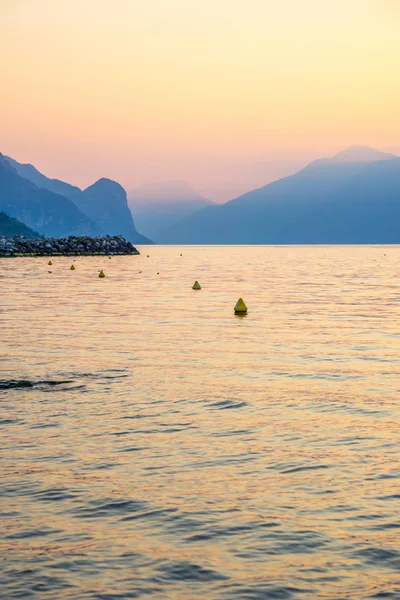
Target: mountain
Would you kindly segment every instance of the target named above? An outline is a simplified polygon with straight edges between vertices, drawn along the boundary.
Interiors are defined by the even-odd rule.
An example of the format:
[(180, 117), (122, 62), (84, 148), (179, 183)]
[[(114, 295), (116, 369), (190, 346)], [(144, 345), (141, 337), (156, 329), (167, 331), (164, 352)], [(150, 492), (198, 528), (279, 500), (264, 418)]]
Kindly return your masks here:
[(7, 237), (20, 236), (24, 236), (30, 238), (39, 238), (40, 234), (34, 231), (18, 220), (14, 218), (9, 216), (5, 212), (0, 212), (0, 235)]
[(381, 152), (366, 146), (351, 146), (345, 150), (338, 153), (333, 157), (326, 159), (322, 159), (322, 162), (329, 163), (370, 163), (385, 160), (389, 160), (393, 158), (397, 158), (395, 155)]
[(151, 238), (157, 241), (159, 236), (165, 228), (170, 226), (187, 216), (204, 207), (212, 205), (214, 203), (200, 195), (184, 181), (169, 181), (157, 184), (150, 184), (136, 189), (128, 193), (128, 201), (131, 211), (140, 230)]
[(352, 147), (332, 157), (315, 161), (299, 172), (239, 197), (223, 205), (214, 206), (203, 209), (165, 230), (159, 243), (218, 244), (291, 244), (400, 243), (400, 158), (363, 147)]
[(61, 237), (69, 235), (99, 235), (100, 231), (96, 226), (86, 215), (82, 213), (72, 201), (62, 196), (38, 187), (30, 181), (20, 176), (9, 162), (0, 153), (0, 210), (24, 223), (29, 227), (47, 236), (54, 237)]
[(119, 184), (109, 179), (103, 178), (83, 191), (75, 201), (78, 207), (86, 214), (106, 233), (112, 235), (117, 235), (121, 234), (129, 241), (139, 244), (145, 244), (152, 243), (150, 240), (138, 233), (135, 227), (132, 215), (128, 206), (126, 193), (123, 187)]
[(129, 241), (139, 244), (148, 244), (153, 242), (137, 232), (132, 215), (128, 207), (126, 193), (123, 187), (111, 180), (103, 178), (84, 190), (59, 180), (46, 177), (31, 164), (22, 164), (9, 157), (5, 157), (6, 161), (14, 168), (17, 174), (41, 188), (63, 196), (73, 202), (79, 210), (87, 216), (96, 226), (97, 234), (123, 235)]
[(37, 187), (46, 189), (74, 201), (75, 199), (81, 192), (80, 188), (77, 187), (56, 179), (51, 179), (45, 176), (41, 173), (31, 164), (23, 164), (7, 156), (4, 157), (20, 176), (34, 183)]

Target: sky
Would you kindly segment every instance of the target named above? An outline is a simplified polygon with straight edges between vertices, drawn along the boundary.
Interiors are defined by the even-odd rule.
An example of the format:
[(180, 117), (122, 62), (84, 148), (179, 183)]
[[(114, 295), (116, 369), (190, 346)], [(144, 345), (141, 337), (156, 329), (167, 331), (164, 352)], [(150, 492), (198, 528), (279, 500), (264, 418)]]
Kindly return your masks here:
[(400, 0), (187, 0), (0, 0), (0, 152), (21, 161), (32, 163), (44, 173), (83, 187), (103, 176), (118, 180), (126, 189), (170, 179), (185, 179), (204, 195), (221, 202), (297, 170), (312, 159), (330, 155), (355, 143), (400, 154)]

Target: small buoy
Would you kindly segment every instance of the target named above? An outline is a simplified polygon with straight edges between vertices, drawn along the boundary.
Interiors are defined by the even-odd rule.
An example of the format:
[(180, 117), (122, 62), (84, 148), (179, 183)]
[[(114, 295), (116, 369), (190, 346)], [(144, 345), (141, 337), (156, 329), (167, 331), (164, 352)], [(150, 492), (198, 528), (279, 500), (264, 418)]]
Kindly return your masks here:
[(75, 266), (73, 265), (71, 265), (70, 270), (75, 270)]
[(182, 253), (179, 255), (182, 256)]
[(149, 257), (149, 255), (146, 256)]
[(111, 256), (109, 256), (108, 259), (111, 259)]
[(49, 259), (48, 265), (51, 266), (52, 265), (52, 261), (50, 260)]
[(243, 314), (241, 315), (247, 314), (247, 307), (242, 298), (239, 298), (234, 308), (235, 315), (236, 314)]
[(104, 278), (105, 276), (104, 272), (102, 269), (99, 273), (99, 278)]
[(157, 272), (157, 275), (159, 275), (159, 272)]
[(196, 280), (192, 287), (192, 289), (197, 290), (201, 290), (201, 287), (198, 281)]

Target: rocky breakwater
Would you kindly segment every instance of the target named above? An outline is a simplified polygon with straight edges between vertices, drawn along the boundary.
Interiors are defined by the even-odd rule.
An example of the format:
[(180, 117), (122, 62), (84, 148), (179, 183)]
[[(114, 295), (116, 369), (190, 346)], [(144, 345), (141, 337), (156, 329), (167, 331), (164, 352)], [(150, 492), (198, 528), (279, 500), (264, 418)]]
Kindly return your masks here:
[(138, 250), (122, 236), (108, 236), (100, 237), (72, 236), (65, 238), (41, 238), (37, 239), (20, 236), (10, 237), (5, 237), (0, 235), (0, 257), (27, 256), (66, 256), (85, 255), (89, 256), (94, 255), (135, 255), (139, 254)]

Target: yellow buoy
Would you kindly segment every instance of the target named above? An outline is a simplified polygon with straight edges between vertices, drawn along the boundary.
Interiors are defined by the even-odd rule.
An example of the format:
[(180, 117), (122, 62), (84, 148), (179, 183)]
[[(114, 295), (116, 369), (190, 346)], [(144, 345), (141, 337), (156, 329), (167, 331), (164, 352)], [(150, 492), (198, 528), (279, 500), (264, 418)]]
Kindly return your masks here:
[(247, 314), (247, 307), (242, 298), (239, 298), (234, 308), (235, 315), (236, 314), (240, 314), (242, 315)]
[(193, 286), (192, 287), (193, 290), (201, 290), (201, 287), (198, 281), (196, 280)]
[(102, 269), (99, 273), (99, 277), (102, 278), (106, 277), (105, 276), (104, 272)]
[(52, 265), (52, 261), (50, 260), (48, 263), (48, 265)]
[(71, 265), (70, 270), (75, 270), (75, 266), (73, 265)]

